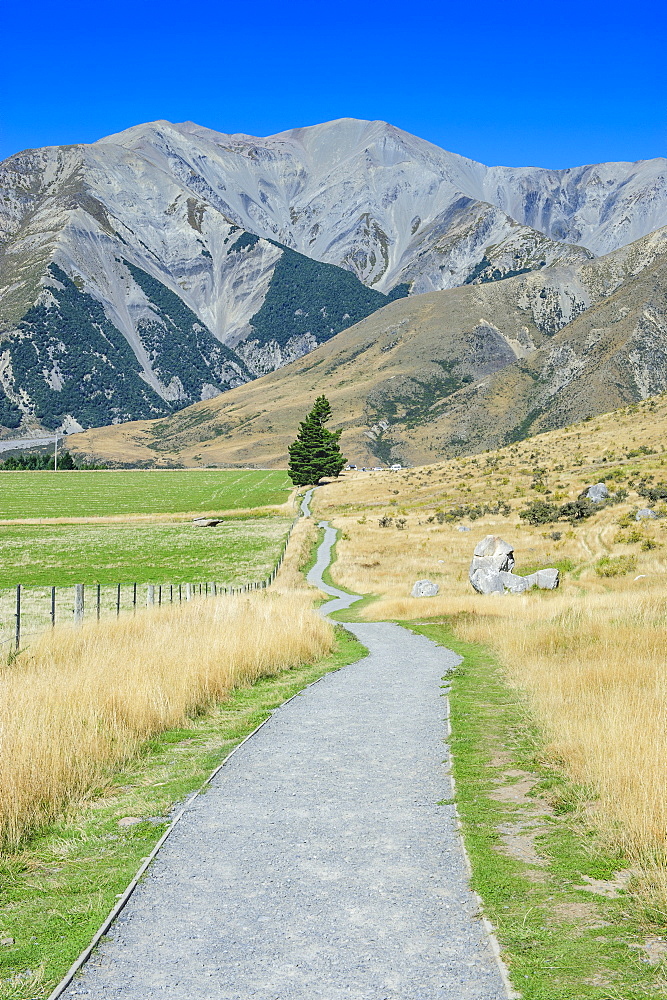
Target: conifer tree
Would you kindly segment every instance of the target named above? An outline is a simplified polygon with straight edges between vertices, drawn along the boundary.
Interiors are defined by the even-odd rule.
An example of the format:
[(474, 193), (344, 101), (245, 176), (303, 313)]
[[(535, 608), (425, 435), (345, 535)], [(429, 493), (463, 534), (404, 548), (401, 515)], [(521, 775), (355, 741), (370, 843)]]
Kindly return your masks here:
[(340, 429), (333, 432), (327, 430), (324, 425), (331, 415), (331, 406), (324, 395), (318, 397), (311, 411), (301, 423), (296, 440), (289, 447), (289, 475), (296, 486), (315, 484), (323, 477), (335, 477), (339, 475), (346, 461), (340, 451), (339, 441), (341, 433)]

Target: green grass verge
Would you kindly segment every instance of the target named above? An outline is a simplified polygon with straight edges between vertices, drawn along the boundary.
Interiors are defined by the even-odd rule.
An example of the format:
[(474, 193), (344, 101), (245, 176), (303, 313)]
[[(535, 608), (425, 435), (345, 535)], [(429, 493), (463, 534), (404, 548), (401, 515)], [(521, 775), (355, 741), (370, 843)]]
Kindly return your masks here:
[[(163, 832), (176, 803), (195, 790), (230, 751), (280, 704), (320, 677), (366, 655), (366, 649), (345, 629), (337, 627), (334, 654), (319, 663), (289, 670), (235, 692), (214, 711), (193, 720), (187, 728), (167, 731), (145, 744), (143, 755), (110, 775), (107, 784), (78, 809), (32, 838), (20, 853), (0, 855), (0, 940), (13, 938), (13, 944), (0, 945), (0, 1000), (37, 1000), (47, 995), (88, 943)], [(146, 818), (143, 823), (120, 829), (118, 820), (129, 816)]]
[(128, 514), (152, 514), (198, 512), (217, 513), (225, 510), (242, 509), (285, 503), (293, 486), (285, 471), (203, 470), (101, 470), (95, 471), (27, 472), (0, 472), (0, 519), (110, 516)]
[[(366, 607), (379, 599), (377, 594), (364, 595), (349, 608), (329, 614), (330, 619), (341, 623), (350, 622), (359, 622), (366, 621), (358, 614)], [(330, 571), (337, 558), (337, 547), (338, 535), (336, 541), (331, 549), (331, 560), (329, 566), (322, 572), (322, 579), (328, 585), (348, 594), (355, 594), (333, 579)], [(308, 568), (312, 568), (316, 560), (317, 550), (324, 537), (324, 529), (319, 529), (317, 544), (314, 549)]]
[[(628, 1000), (667, 995), (664, 962), (650, 965), (646, 949), (648, 933), (663, 935), (666, 928), (646, 925), (641, 911), (613, 876), (625, 867), (624, 858), (598, 836), (586, 805), (591, 793), (570, 783), (562, 772), (547, 764), (542, 739), (519, 694), (507, 686), (501, 669), (488, 650), (458, 641), (448, 623), (399, 623), (459, 653), (464, 661), (449, 677), (452, 733), (451, 744), (458, 811), (473, 871), (472, 884), (484, 901), (485, 912), (494, 923), (514, 986), (525, 1000)], [(612, 898), (592, 892), (591, 888), (607, 888)]]
[(26, 586), (65, 586), (77, 583), (145, 583), (210, 581), (239, 584), (262, 579), (268, 575), (278, 559), (291, 519), (287, 517), (240, 518), (234, 517), (213, 528), (198, 528), (187, 522), (132, 522), (89, 524), (5, 525), (0, 533), (0, 588), (22, 584)]

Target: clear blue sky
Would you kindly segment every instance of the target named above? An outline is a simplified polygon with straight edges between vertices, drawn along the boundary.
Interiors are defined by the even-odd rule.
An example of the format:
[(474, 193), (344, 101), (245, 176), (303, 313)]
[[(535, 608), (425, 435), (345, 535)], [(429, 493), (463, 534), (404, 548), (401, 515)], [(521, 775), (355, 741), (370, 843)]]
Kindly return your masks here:
[(0, 159), (26, 147), (91, 141), (139, 122), (157, 119), (191, 120), (220, 131), (261, 135), (341, 117), (383, 119), (456, 152), (490, 164), (562, 167), (606, 160), (631, 160), (667, 155), (666, 12), (665, 0), (647, 0), (643, 3), (581, 2), (450, 2), (446, 0), (396, 3), (304, 0), (183, 2), (144, 0), (105, 0), (20, 3), (3, 0), (0, 21), (4, 38), (0, 90)]

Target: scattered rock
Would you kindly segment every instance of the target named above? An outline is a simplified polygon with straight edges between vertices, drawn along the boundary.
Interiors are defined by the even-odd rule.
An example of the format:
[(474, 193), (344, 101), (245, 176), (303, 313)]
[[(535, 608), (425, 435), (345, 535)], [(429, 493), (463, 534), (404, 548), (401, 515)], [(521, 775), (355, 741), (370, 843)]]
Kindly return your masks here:
[(470, 567), (469, 574), (469, 580), (475, 590), (481, 594), (504, 593), (505, 583), (500, 573), (510, 574), (515, 562), (512, 547), (497, 536), (488, 535), (476, 545)]
[(528, 589), (532, 586), (527, 577), (523, 577), (509, 572), (503, 572), (499, 574), (504, 588), (512, 593), (521, 593)]
[(530, 587), (535, 586), (541, 589), (556, 589), (559, 584), (559, 570), (555, 568), (546, 568), (537, 571), (523, 578), (524, 580), (528, 581)]
[(456, 529), (460, 532), (468, 532), (471, 530), (469, 526), (462, 525), (458, 525)]
[(411, 597), (429, 597), (436, 596), (439, 591), (439, 586), (431, 581), (424, 579), (416, 582), (413, 587), (411, 593)]
[(639, 521), (643, 519), (657, 519), (658, 515), (652, 510), (647, 508), (638, 510), (636, 514), (636, 521)]
[(629, 947), (641, 949), (645, 954), (644, 961), (651, 965), (658, 965), (667, 955), (667, 944), (663, 938), (655, 935), (651, 935), (646, 938), (644, 944), (630, 944)]
[(499, 573), (485, 567), (478, 567), (475, 572), (470, 574), (470, 581), (474, 589), (479, 593), (489, 595), (487, 594), (498, 593), (503, 594), (505, 591), (505, 584)]
[(4, 937), (0, 939), (0, 946), (12, 946), (15, 942), (13, 937)]
[(587, 488), (584, 495), (594, 502), (600, 502), (609, 498), (610, 494), (608, 489), (604, 483), (598, 483)]
[(222, 523), (222, 519), (219, 519), (207, 517), (197, 517), (192, 519), (193, 526), (202, 527), (215, 527), (221, 523)]
[(512, 570), (515, 564), (513, 548), (497, 536), (487, 535), (475, 548), (469, 571), (469, 580), (474, 589), (479, 593), (485, 594), (510, 592), (521, 593), (535, 586), (541, 589), (556, 589), (559, 583), (559, 572), (556, 568), (543, 569), (524, 577), (514, 574)]
[(143, 822), (142, 818), (129, 816), (122, 818), (118, 821), (118, 827), (130, 827), (138, 824)]

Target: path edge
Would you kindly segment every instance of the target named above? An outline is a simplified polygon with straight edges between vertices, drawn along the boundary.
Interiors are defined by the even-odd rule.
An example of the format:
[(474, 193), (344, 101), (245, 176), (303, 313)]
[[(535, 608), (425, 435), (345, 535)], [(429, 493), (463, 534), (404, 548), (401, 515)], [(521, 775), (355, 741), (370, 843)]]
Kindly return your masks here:
[[(488, 940), (509, 1000), (521, 1000), (522, 994), (516, 990), (511, 981), (508, 968), (503, 959), (499, 941), (493, 924), (484, 912), (484, 902), (481, 896), (470, 886), (470, 890), (474, 895), (478, 905), (482, 925)], [(459, 843), (467, 871), (469, 880), (473, 875), (473, 869), (463, 836), (463, 825), (456, 802), (456, 782), (453, 774), (450, 769), (449, 777), (452, 791), (453, 804)], [(448, 741), (452, 734), (449, 695), (444, 695), (446, 711), (446, 740)], [(452, 752), (448, 743), (448, 753), (451, 760)]]
[[(469, 889), (477, 903), (481, 921), (502, 981), (508, 1000), (521, 1000), (522, 994), (515, 989), (511, 981), (508, 969), (502, 957), (500, 945), (493, 924), (485, 914), (483, 898), (469, 885)], [(334, 587), (325, 584), (320, 573), (317, 579), (317, 561), (308, 574), (308, 582), (312, 583), (333, 598), (319, 608), (320, 613), (327, 617), (327, 607), (336, 601), (335, 593), (339, 598), (352, 597), (350, 604), (344, 610), (357, 600), (361, 600), (363, 595), (351, 595)], [(455, 800), (453, 801), (458, 839), (469, 881), (472, 877), (473, 870), (469, 855), (464, 842), (462, 821)], [(334, 538), (328, 545), (329, 565), (331, 565), (331, 552), (339, 533), (338, 529), (332, 526), (328, 520), (319, 521), (319, 527), (325, 528), (325, 537), (318, 548), (318, 554), (327, 544), (326, 532), (333, 532)], [(448, 755), (451, 762), (452, 752), (448, 742), (452, 734), (449, 697), (445, 693), (445, 716), (446, 730), (445, 737)], [(308, 505), (314, 490), (308, 492), (301, 507), (305, 517), (311, 513)], [(456, 783), (450, 767), (449, 777), (454, 800), (456, 795)]]
[(96, 932), (88, 945), (80, 954), (46, 1000), (58, 1000), (70, 985), (76, 975), (88, 961), (102, 938), (110, 928), (125, 907), (143, 876), (185, 813), (204, 792), (221, 770), (244, 744), (254, 737), (272, 718), (275, 712), (281, 709), (308, 689), (320, 682), (326, 674), (324, 674), (302, 688), (273, 709), (267, 717), (238, 743), (229, 753), (213, 770), (198, 789), (187, 798), (149, 854), (144, 860), (120, 898)]

